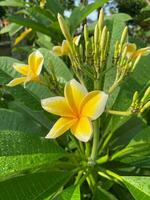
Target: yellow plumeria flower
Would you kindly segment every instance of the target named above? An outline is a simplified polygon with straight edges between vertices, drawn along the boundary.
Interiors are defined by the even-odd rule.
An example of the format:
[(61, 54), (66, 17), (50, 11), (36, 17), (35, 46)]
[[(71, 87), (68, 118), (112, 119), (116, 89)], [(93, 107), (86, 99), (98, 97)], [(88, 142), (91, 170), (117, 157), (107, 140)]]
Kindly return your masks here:
[(44, 8), (45, 4), (46, 4), (46, 0), (40, 0), (40, 7), (43, 8)]
[(54, 114), (59, 115), (60, 117), (54, 125), (46, 137), (47, 138), (56, 138), (60, 136), (65, 132), (70, 129), (72, 134), (79, 140), (85, 142), (87, 142), (91, 137), (93, 132), (92, 121), (93, 120), (97, 119), (104, 111), (108, 96), (105, 92), (97, 90), (88, 93), (87, 89), (82, 85), (74, 79), (66, 83), (64, 91), (64, 97), (58, 96), (45, 99), (44, 98), (41, 102), (42, 107), (47, 111)]
[(142, 48), (137, 50), (137, 48), (136, 44), (132, 43), (134, 44), (130, 43), (129, 43), (125, 46), (127, 46), (127, 58), (130, 58), (134, 60), (139, 56), (145, 56), (149, 54), (150, 52), (150, 47)]
[[(53, 52), (58, 56), (68, 55), (70, 52), (69, 44), (67, 40), (63, 40), (62, 45), (60, 46), (54, 46), (53, 48)], [(76, 35), (73, 39), (73, 43), (77, 46), (78, 46), (81, 35), (77, 36)]]
[(43, 55), (40, 53), (41, 52), (37, 50), (35, 51), (29, 55), (28, 62), (28, 66), (27, 64), (15, 63), (13, 66), (14, 69), (18, 72), (24, 76), (17, 78), (16, 78), (11, 81), (7, 84), (7, 86), (12, 87), (22, 83), (24, 83), (24, 86), (27, 82), (32, 81), (37, 81), (39, 80), (39, 76), (41, 72), (43, 63), (44, 61)]

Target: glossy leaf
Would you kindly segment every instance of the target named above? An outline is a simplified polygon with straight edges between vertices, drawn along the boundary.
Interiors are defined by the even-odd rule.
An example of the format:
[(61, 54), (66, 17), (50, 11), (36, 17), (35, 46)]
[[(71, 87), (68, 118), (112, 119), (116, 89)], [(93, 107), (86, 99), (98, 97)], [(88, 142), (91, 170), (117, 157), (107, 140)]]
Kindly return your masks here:
[(57, 196), (55, 200), (80, 200), (81, 199), (80, 194), (80, 187), (78, 186), (71, 186), (62, 191), (62, 192), (59, 196), (58, 198)]
[(123, 179), (125, 184), (135, 199), (136, 200), (149, 200), (150, 198), (150, 177), (146, 177), (130, 176), (124, 176)]
[(53, 53), (46, 49), (42, 48), (39, 48), (40, 52), (44, 55), (45, 63), (44, 62), (45, 68), (46, 70), (51, 73), (51, 67), (53, 68), (55, 72), (58, 79), (63, 82), (68, 81), (73, 77), (71, 73), (64, 62), (63, 63), (62, 59), (57, 56)]
[(32, 119), (20, 112), (17, 112), (15, 111), (2, 108), (0, 110), (0, 130), (7, 130), (22, 131), (26, 133), (31, 133), (39, 135), (44, 134), (46, 135), (47, 131), (48, 130), (42, 127), (44, 126), (41, 125), (32, 118)]
[(109, 53), (107, 60), (107, 64), (106, 68), (108, 71), (105, 76), (105, 90), (107, 90), (112, 84), (113, 83), (116, 70), (115, 71), (115, 66), (113, 66), (113, 58), (114, 54), (115, 44), (117, 40), (120, 40), (122, 32), (125, 26), (125, 22), (132, 18), (130, 16), (126, 14), (121, 13), (119, 14), (115, 14), (106, 20), (106, 24), (111, 34), (110, 42)]
[(5, 181), (0, 183), (0, 198), (4, 200), (36, 200), (43, 200), (59, 190), (69, 179), (71, 175), (70, 173), (62, 171), (62, 172), (53, 171), (51, 172), (44, 172), (32, 174), (29, 174), (25, 175)]
[(40, 138), (40, 137), (27, 134), (22, 133), (24, 132), (8, 131), (1, 131), (0, 134), (0, 179), (2, 180), (11, 176), (22, 174), (23, 174), (27, 171), (31, 173), (35, 172), (36, 170), (43, 169), (48, 166), (50, 167), (53, 162), (65, 156), (65, 151), (58, 146), (54, 141), (45, 139), (46, 138)]
[(25, 5), (24, 2), (25, 1), (19, 0), (14, 0), (8, 1), (10, 0), (6, 0), (4, 1), (0, 1), (0, 6), (4, 6), (17, 7), (23, 7)]

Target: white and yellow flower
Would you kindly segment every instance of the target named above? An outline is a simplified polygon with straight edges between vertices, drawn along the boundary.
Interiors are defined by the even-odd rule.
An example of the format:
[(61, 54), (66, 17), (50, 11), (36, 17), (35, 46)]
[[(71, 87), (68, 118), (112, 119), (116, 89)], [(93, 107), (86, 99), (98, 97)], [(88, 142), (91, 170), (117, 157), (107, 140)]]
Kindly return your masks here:
[(78, 82), (74, 79), (66, 83), (64, 91), (64, 97), (59, 96), (55, 97), (48, 98), (41, 101), (42, 108), (49, 112), (60, 116), (60, 117), (54, 125), (46, 137), (47, 138), (56, 138), (60, 136), (65, 132), (70, 129), (72, 134), (79, 140), (85, 142), (87, 142), (91, 137), (93, 132), (92, 121), (92, 120), (96, 120), (104, 111), (108, 96), (105, 92), (97, 90), (90, 92), (88, 92), (86, 88)]
[(132, 43), (129, 43), (126, 45), (127, 49), (127, 58), (130, 58), (134, 60), (140, 56), (145, 56), (149, 54), (150, 52), (150, 47), (149, 47), (138, 49), (137, 48), (136, 44)]
[(37, 50), (35, 51), (29, 55), (28, 62), (28, 64), (15, 63), (13, 66), (14, 69), (22, 75), (24, 76), (17, 78), (16, 78), (11, 81), (7, 84), (7, 86), (12, 87), (22, 83), (24, 83), (24, 86), (27, 82), (32, 81), (37, 81), (39, 80), (39, 76), (41, 72), (44, 60), (43, 56), (40, 52), (40, 51)]
[[(53, 52), (58, 56), (68, 55), (70, 52), (69, 42), (67, 40), (63, 40), (62, 45), (60, 46), (54, 46), (53, 48)], [(76, 35), (73, 39), (73, 43), (77, 46), (78, 46), (80, 39), (81, 35), (77, 36)]]

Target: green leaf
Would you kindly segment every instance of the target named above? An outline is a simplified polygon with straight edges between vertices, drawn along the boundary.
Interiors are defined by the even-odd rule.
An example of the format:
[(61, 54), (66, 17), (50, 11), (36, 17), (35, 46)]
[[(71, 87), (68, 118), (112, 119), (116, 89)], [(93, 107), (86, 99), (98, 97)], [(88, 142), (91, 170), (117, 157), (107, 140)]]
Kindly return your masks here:
[(44, 25), (29, 18), (25, 18), (22, 16), (12, 15), (14, 16), (9, 16), (8, 18), (10, 21), (23, 26), (31, 28), (36, 31), (40, 32), (49, 36), (51, 36), (51, 35), (53, 32), (52, 28), (50, 31), (45, 25), (44, 27)]
[(71, 186), (69, 187), (62, 191), (63, 192), (59, 195), (60, 196), (55, 199), (56, 200), (58, 200), (56, 199), (61, 200), (80, 200), (81, 199), (80, 196), (80, 187), (78, 186)]
[(49, 130), (51, 126), (52, 126), (51, 121), (53, 121), (53, 120), (52, 116), (49, 121), (47, 117), (46, 118), (45, 112), (44, 110), (38, 111), (36, 111), (24, 105), (24, 104), (17, 101), (13, 101), (13, 102), (8, 103), (8, 107), (11, 109), (16, 111), (24, 115), (25, 115), (26, 118), (28, 118), (28, 120), (35, 121), (38, 123), (38, 129), (40, 129), (40, 125), (45, 128)]
[(36, 41), (37, 44), (41, 47), (51, 50), (53, 45), (52, 46), (51, 40), (52, 39), (48, 36), (44, 34), (40, 33), (37, 32), (37, 35), (38, 39)]
[(32, 173), (40, 169), (44, 169), (46, 167), (50, 167), (52, 163), (60, 158), (64, 157), (66, 155), (65, 151), (54, 142), (54, 141), (27, 134), (21, 133), (23, 132), (9, 131), (1, 131), (0, 134), (0, 179), (2, 180), (7, 178), (13, 175), (23, 174), (26, 172), (32, 172)]
[(114, 80), (115, 76), (116, 69), (113, 66), (113, 59), (115, 47), (115, 44), (117, 40), (120, 40), (122, 32), (123, 32), (125, 26), (125, 22), (132, 18), (129, 15), (121, 13), (118, 14), (115, 14), (112, 16), (107, 19), (109, 20), (106, 20), (106, 24), (111, 34), (110, 41), (110, 45), (109, 52), (107, 60), (107, 64), (106, 69), (109, 69), (105, 76), (105, 90), (109, 90), (108, 89), (112, 84)]
[[(129, 156), (125, 156), (121, 161), (126, 163), (145, 168), (149, 168), (150, 166), (150, 155), (149, 151), (150, 145), (150, 127), (145, 127), (135, 135), (127, 146), (126, 148), (133, 148), (134, 150), (134, 152), (130, 155)], [(142, 147), (142, 151), (141, 149)]]
[(135, 199), (136, 200), (149, 200), (150, 198), (150, 177), (145, 177), (129, 176), (125, 176), (123, 177), (124, 183), (127, 187)]
[(139, 144), (150, 143), (150, 127), (148, 126), (144, 128), (142, 129), (144, 130), (142, 130), (137, 134), (135, 136), (130, 142), (128, 145), (129, 146), (131, 146)]
[(63, 63), (62, 59), (55, 55), (53, 53), (46, 49), (42, 48), (39, 48), (40, 52), (44, 55), (45, 63), (44, 61), (45, 69), (49, 72), (51, 72), (51, 66), (53, 67), (57, 77), (59, 79), (66, 82), (67, 81), (68, 81), (73, 78), (72, 74), (71, 73), (64, 62)]
[(8, 33), (9, 31), (9, 35), (12, 36), (19, 31), (22, 27), (19, 25), (14, 23), (10, 23), (10, 24), (0, 30), (0, 34)]
[(18, 112), (6, 109), (1, 108), (0, 111), (0, 130), (7, 130), (22, 131), (26, 133), (31, 133), (39, 135), (44, 134), (44, 136), (47, 132), (47, 129), (43, 128), (40, 124), (27, 116), (24, 115), (20, 112)]
[(5, 181), (0, 183), (0, 198), (3, 200), (43, 200), (59, 190), (69, 179), (71, 174), (65, 171), (60, 172), (54, 171), (50, 172), (45, 172), (26, 175), (25, 175)]
[(8, 0), (4, 0), (6, 1), (0, 1), (0, 6), (6, 6), (10, 7), (8, 6), (13, 7), (24, 7), (25, 5), (24, 1), (20, 0), (10, 0), (12, 1)]
[(99, 8), (103, 6), (108, 0), (100, 0), (102, 1), (96, 0), (95, 2), (90, 4), (86, 6), (82, 6), (84, 5), (78, 7), (73, 10), (71, 15), (69, 19), (68, 18), (70, 26), (72, 34), (73, 33), (74, 33), (76, 29), (80, 24), (90, 13)]
[(107, 200), (117, 200), (117, 198), (112, 194), (99, 186), (96, 191), (92, 200), (100, 200), (98, 199)]
[(47, 0), (47, 6), (50, 11), (50, 12), (54, 13), (52, 14), (57, 16), (58, 13), (63, 14), (63, 10), (64, 11), (62, 4), (63, 5), (59, 0), (51, 1), (53, 0)]

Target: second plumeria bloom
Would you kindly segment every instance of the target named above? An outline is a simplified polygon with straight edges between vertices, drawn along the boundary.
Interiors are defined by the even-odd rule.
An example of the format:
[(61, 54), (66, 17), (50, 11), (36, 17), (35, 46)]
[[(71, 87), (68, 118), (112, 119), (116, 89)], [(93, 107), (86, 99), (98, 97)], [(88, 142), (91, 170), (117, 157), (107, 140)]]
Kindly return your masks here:
[(150, 47), (140, 48), (142, 49), (137, 49), (137, 48), (136, 44), (132, 43), (127, 43), (126, 48), (127, 46), (127, 58), (134, 60), (139, 56), (145, 56), (149, 54), (150, 52)]
[(15, 63), (13, 66), (14, 69), (22, 75), (24, 76), (17, 78), (16, 78), (11, 81), (7, 84), (7, 86), (12, 87), (22, 83), (24, 83), (24, 86), (27, 82), (32, 81), (37, 81), (39, 80), (39, 76), (41, 72), (44, 60), (43, 56), (40, 52), (40, 51), (37, 50), (35, 51), (29, 55), (28, 62), (28, 64)]
[[(63, 40), (63, 41), (61, 46), (54, 46), (53, 48), (53, 52), (58, 56), (60, 56), (69, 55), (70, 51), (70, 49), (69, 42), (67, 40)], [(78, 46), (80, 39), (81, 36), (79, 35), (80, 36), (75, 36), (73, 39), (73, 43), (77, 46)]]
[(46, 137), (47, 138), (55, 138), (60, 136), (65, 132), (70, 129), (72, 134), (79, 140), (85, 142), (87, 142), (91, 137), (93, 132), (92, 121), (92, 120), (96, 120), (104, 111), (108, 97), (108, 96), (105, 92), (97, 90), (90, 92), (88, 92), (86, 88), (78, 82), (74, 79), (66, 83), (64, 91), (64, 97), (59, 96), (55, 97), (48, 98), (41, 101), (42, 106), (45, 110), (49, 112), (60, 116), (60, 117), (54, 125)]

